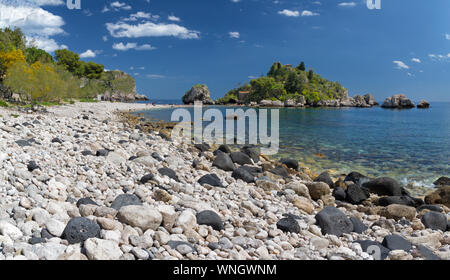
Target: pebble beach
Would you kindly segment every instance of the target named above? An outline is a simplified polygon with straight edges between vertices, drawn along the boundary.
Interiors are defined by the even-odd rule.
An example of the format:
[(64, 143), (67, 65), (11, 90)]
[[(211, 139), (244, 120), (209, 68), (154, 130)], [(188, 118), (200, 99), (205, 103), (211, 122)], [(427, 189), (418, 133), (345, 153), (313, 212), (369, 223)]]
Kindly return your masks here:
[[(331, 178), (328, 173), (316, 174), (293, 158), (278, 162), (258, 153), (254, 147), (239, 148), (224, 146), (194, 145), (169, 139), (165, 134), (131, 125), (119, 113), (166, 107), (164, 105), (150, 106), (144, 104), (97, 102), (48, 107), (46, 113), (27, 113), (0, 107), (0, 259), (13, 260), (157, 260), (367, 260), (382, 259), (393, 260), (450, 259), (450, 244), (448, 196), (448, 187), (443, 185), (439, 199), (413, 198), (394, 180), (366, 178), (355, 172), (343, 178)], [(367, 188), (361, 188), (362, 182), (368, 183)]]

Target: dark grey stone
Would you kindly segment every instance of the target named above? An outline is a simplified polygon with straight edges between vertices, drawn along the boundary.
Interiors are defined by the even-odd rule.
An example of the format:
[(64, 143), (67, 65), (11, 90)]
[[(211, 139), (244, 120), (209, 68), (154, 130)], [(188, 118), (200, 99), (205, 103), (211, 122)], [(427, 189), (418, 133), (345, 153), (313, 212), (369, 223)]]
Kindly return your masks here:
[(150, 173), (145, 175), (140, 179), (140, 183), (145, 184), (149, 181), (153, 179), (154, 177), (154, 175)]
[(240, 179), (247, 183), (251, 183), (255, 181), (255, 179), (253, 175), (245, 169), (241, 167), (235, 169), (232, 174), (232, 177), (236, 179), (236, 180)]
[(209, 144), (205, 143), (201, 143), (203, 144), (196, 144), (193, 146), (202, 152), (204, 152), (209, 151), (210, 147)]
[(122, 195), (118, 195), (112, 203), (110, 207), (118, 211), (121, 207), (131, 205), (142, 205), (142, 203), (141, 201), (136, 195), (132, 194), (120, 194)]
[(300, 233), (300, 227), (297, 221), (291, 217), (286, 217), (288, 218), (283, 218), (278, 221), (276, 225), (278, 226), (276, 227), (284, 232)]
[(223, 229), (224, 227), (223, 222), (219, 215), (213, 211), (209, 210), (205, 210), (205, 211), (200, 212), (196, 215), (197, 223), (200, 225), (206, 225), (210, 226), (214, 229), (219, 231)]
[(246, 154), (242, 152), (232, 152), (230, 155), (232, 160), (234, 163), (238, 163), (240, 165), (250, 164), (251, 165), (253, 164), (251, 158)]
[(387, 235), (383, 240), (382, 245), (391, 250), (402, 250), (408, 252), (411, 250), (412, 246), (410, 242), (401, 236), (396, 234), (391, 234), (393, 235)]
[(105, 149), (101, 149), (100, 151), (99, 149), (96, 153), (96, 156), (104, 156), (104, 157), (108, 156), (109, 152), (109, 151)]
[(100, 230), (101, 230), (99, 225), (93, 221), (83, 217), (75, 217), (70, 220), (66, 226), (62, 235), (62, 238), (66, 239), (70, 244), (80, 243), (90, 238), (100, 237)]
[(46, 239), (45, 238), (37, 237), (33, 237), (29, 239), (28, 243), (32, 245), (41, 243), (45, 243), (46, 241)]
[(33, 171), (40, 168), (36, 163), (35, 161), (30, 161), (27, 166), (28, 171), (32, 172)]
[(228, 145), (224, 144), (223, 144), (219, 146), (218, 150), (219, 150), (225, 153), (230, 154), (231, 152), (231, 150)]
[(422, 216), (421, 220), (425, 227), (428, 228), (435, 230), (440, 230), (444, 232), (446, 231), (447, 227), (447, 219), (446, 215), (443, 214), (438, 212), (432, 211), (426, 213)]
[(225, 171), (232, 171), (236, 168), (230, 156), (227, 154), (223, 152), (219, 152), (213, 162), (213, 166), (215, 166)]
[(402, 196), (404, 193), (402, 188), (400, 184), (395, 180), (391, 178), (387, 177), (381, 177), (368, 182), (363, 184), (362, 186), (366, 188), (372, 193), (379, 194), (377, 195), (396, 196)]
[(370, 246), (376, 246), (379, 248), (380, 254), (380, 259), (383, 260), (387, 258), (389, 254), (390, 250), (382, 245), (381, 243), (375, 241), (367, 240), (356, 240), (355, 243), (359, 243), (360, 244), (363, 251), (375, 257), (373, 251), (372, 251), (368, 249), (372, 247)]
[(179, 179), (175, 171), (169, 168), (165, 167), (163, 168), (158, 169), (158, 171), (162, 176), (166, 176), (173, 179), (178, 182), (179, 182)]
[(366, 176), (358, 172), (352, 172), (348, 174), (344, 180), (344, 182), (350, 181), (355, 183), (356, 184), (361, 186), (363, 184), (370, 181), (370, 179)]
[(359, 186), (355, 184), (352, 184), (348, 186), (346, 192), (346, 200), (351, 203), (357, 205), (369, 198), (369, 194), (363, 189)]
[(207, 184), (212, 186), (223, 187), (224, 187), (220, 180), (220, 178), (215, 174), (207, 174), (203, 176), (198, 180), (198, 183), (202, 185)]
[(153, 152), (151, 156), (155, 159), (159, 161), (163, 161), (164, 160), (157, 152)]
[(418, 245), (416, 250), (420, 255), (423, 259), (428, 260), (441, 260), (441, 258), (434, 254), (430, 249), (423, 245)]
[(368, 228), (364, 223), (357, 218), (355, 217), (350, 217), (350, 221), (352, 222), (353, 226), (353, 232), (355, 232), (361, 234), (367, 230)]
[(281, 166), (278, 166), (268, 171), (274, 174), (282, 177), (285, 178), (289, 177), (289, 173), (288, 172), (285, 168)]
[(282, 160), (281, 158), (279, 162), (287, 166), (287, 167), (295, 170), (298, 171), (299, 165), (298, 160), (292, 159), (287, 159), (283, 158)]
[(333, 188), (334, 184), (334, 183), (331, 177), (327, 171), (323, 172), (319, 175), (319, 176), (314, 179), (315, 182), (323, 182), (329, 185), (330, 188)]
[(240, 151), (248, 155), (255, 163), (259, 162), (260, 153), (259, 148), (255, 147), (248, 146), (244, 146)]
[(92, 152), (88, 150), (85, 150), (80, 153), (84, 156), (93, 155), (93, 153)]
[(94, 205), (98, 206), (98, 204), (90, 198), (81, 198), (76, 202), (76, 206), (79, 207), (82, 205)]
[(345, 201), (346, 199), (346, 194), (345, 190), (340, 187), (337, 187), (333, 189), (333, 193), (332, 194), (335, 198), (337, 200), (341, 201)]
[(331, 206), (327, 206), (318, 213), (316, 214), (315, 218), (319, 226), (322, 230), (322, 234), (329, 234), (338, 236), (338, 237), (343, 235), (343, 233), (349, 233), (353, 231), (353, 224), (351, 221), (343, 212), (336, 208)]

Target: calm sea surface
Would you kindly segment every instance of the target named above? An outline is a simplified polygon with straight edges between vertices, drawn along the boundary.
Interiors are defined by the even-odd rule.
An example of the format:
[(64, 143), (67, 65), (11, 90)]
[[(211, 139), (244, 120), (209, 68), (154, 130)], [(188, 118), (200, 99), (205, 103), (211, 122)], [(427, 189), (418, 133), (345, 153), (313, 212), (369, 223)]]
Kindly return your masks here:
[[(390, 176), (404, 183), (410, 183), (431, 186), (432, 182), (441, 176), (450, 176), (450, 103), (432, 103), (430, 109), (391, 110), (377, 107), (369, 109), (357, 108), (284, 108), (279, 110), (280, 122), (280, 149), (275, 158), (287, 157), (296, 158), (316, 172), (327, 170), (334, 174), (346, 173), (356, 171), (373, 176)], [(140, 112), (149, 118), (170, 121), (172, 109), (155, 109)], [(210, 106), (203, 109), (217, 108), (225, 114), (225, 110), (232, 107)], [(192, 116), (193, 108), (189, 108)]]

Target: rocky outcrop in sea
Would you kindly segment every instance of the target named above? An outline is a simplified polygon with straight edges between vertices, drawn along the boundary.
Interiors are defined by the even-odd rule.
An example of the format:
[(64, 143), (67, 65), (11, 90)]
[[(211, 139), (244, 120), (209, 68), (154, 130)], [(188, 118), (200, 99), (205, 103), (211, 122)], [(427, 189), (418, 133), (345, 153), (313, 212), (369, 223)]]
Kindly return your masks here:
[(183, 104), (193, 104), (197, 101), (201, 102), (206, 105), (213, 105), (214, 103), (215, 102), (211, 99), (210, 94), (209, 88), (205, 85), (201, 85), (199, 84), (194, 86), (188, 91), (186, 93), (182, 98), (182, 99)]
[(386, 98), (382, 105), (383, 108), (399, 109), (403, 109), (414, 108), (415, 104), (403, 94), (396, 94), (398, 95), (394, 95), (391, 97)]

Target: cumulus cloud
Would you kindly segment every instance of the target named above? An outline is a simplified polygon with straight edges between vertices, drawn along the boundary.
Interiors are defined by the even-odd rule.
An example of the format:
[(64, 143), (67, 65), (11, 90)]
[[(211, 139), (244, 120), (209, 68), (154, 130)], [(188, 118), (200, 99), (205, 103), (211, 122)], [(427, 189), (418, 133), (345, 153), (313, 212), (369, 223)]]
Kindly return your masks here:
[(156, 48), (148, 44), (139, 45), (136, 43), (127, 43), (125, 44), (121, 42), (119, 43), (113, 44), (113, 49), (121, 51), (127, 51), (131, 49), (133, 49), (141, 51), (146, 50), (152, 50), (156, 49)]
[(135, 25), (130, 24), (122, 22), (118, 22), (116, 23), (107, 23), (106, 25), (107, 29), (112, 37), (119, 38), (123, 38), (156, 37), (162, 37), (169, 36), (176, 37), (182, 39), (199, 39), (200, 32), (187, 29), (187, 28), (176, 24), (156, 23), (150, 22), (146, 22)]
[(113, 11), (127, 10), (131, 10), (133, 8), (125, 3), (123, 3), (118, 1), (114, 1), (109, 4), (109, 6), (105, 5), (102, 11), (102, 13), (104, 13), (112, 10)]
[(58, 49), (65, 49), (69, 48), (65, 45), (60, 45), (53, 39), (45, 37), (41, 37), (37, 36), (33, 37), (27, 36), (27, 40), (29, 43), (28, 45), (37, 47), (37, 48), (45, 50), (47, 52), (53, 52)]
[(421, 60), (418, 58), (412, 58), (411, 60), (412, 62), (421, 63)]
[(33, 45), (50, 52), (65, 46), (63, 45), (59, 45), (55, 40), (50, 38), (51, 36), (65, 33), (62, 27), (65, 23), (62, 17), (55, 15), (48, 11), (36, 5), (37, 4), (44, 5), (57, 5), (58, 1), (42, 0), (34, 3), (34, 5), (27, 5), (27, 1), (16, 1), (12, 4), (8, 3), (0, 3), (0, 28), (11, 27), (19, 27), (24, 33), (29, 41), (33, 41)]
[(445, 36), (446, 40), (450, 40), (450, 34), (445, 34)]
[(397, 69), (409, 69), (409, 65), (408, 67), (404, 62), (400, 61), (393, 61), (393, 63), (397, 65)]
[(19, 6), (11, 6), (0, 4), (0, 28), (12, 26), (20, 27), (25, 34), (38, 34), (44, 36), (49, 36), (64, 33), (63, 29), (61, 28), (65, 23), (61, 17), (53, 14), (39, 7)]
[(96, 52), (93, 51), (89, 49), (84, 52), (80, 54), (80, 58), (91, 58), (96, 57)]
[(286, 9), (283, 10), (278, 12), (278, 14), (290, 17), (298, 17), (300, 15), (299, 11), (295, 11)]
[(240, 33), (238, 32), (229, 32), (230, 39), (231, 38), (238, 38), (236, 39), (240, 38)]

